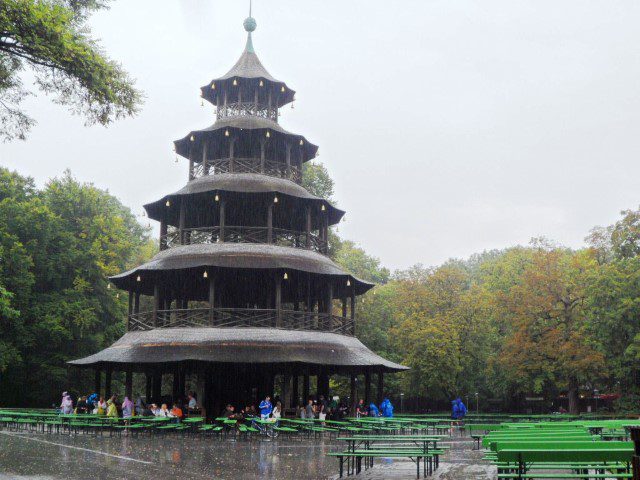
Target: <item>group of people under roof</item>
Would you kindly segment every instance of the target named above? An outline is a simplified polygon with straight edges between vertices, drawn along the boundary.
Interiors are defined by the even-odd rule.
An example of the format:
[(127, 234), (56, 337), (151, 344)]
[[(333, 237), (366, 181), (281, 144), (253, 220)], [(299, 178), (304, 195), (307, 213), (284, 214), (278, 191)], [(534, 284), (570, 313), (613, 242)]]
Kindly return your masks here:
[[(61, 414), (86, 414), (105, 415), (109, 417), (121, 417), (126, 419), (136, 416), (153, 416), (174, 418), (179, 421), (189, 414), (199, 414), (200, 410), (195, 392), (191, 392), (183, 399), (179, 399), (169, 408), (168, 403), (146, 403), (142, 397), (138, 395), (135, 403), (126, 395), (121, 403), (116, 394), (107, 399), (95, 393), (87, 396), (79, 396), (76, 402), (68, 392), (63, 392), (59, 409)], [(353, 412), (345, 402), (341, 402), (338, 397), (326, 398), (322, 394), (315, 398), (309, 398), (306, 404), (299, 404), (296, 409), (295, 416), (302, 419), (339, 420), (352, 414), (358, 417), (393, 417), (394, 408), (389, 399), (385, 398), (379, 406), (372, 402), (366, 406), (364, 399), (360, 399)], [(259, 404), (257, 408), (251, 403), (238, 410), (231, 404), (226, 405), (220, 416), (224, 418), (239, 420), (258, 418), (263, 420), (270, 419), (279, 420), (284, 414), (282, 403), (277, 397), (272, 404), (271, 396), (266, 396)]]
[(391, 402), (388, 398), (384, 398), (382, 402), (379, 407), (372, 401), (367, 407), (363, 399), (360, 399), (355, 411), (356, 417), (384, 417), (389, 418), (393, 417), (394, 408)]
[(117, 395), (113, 395), (107, 399), (95, 393), (85, 396), (79, 396), (75, 401), (72, 395), (67, 392), (63, 392), (59, 410), (61, 414), (91, 414), (117, 418), (121, 417), (125, 419), (137, 416), (152, 416), (173, 418), (178, 422), (188, 414), (199, 412), (196, 392), (189, 392), (186, 398), (181, 398), (174, 402), (169, 409), (168, 403), (146, 403), (139, 394), (135, 403), (126, 395), (121, 403)]

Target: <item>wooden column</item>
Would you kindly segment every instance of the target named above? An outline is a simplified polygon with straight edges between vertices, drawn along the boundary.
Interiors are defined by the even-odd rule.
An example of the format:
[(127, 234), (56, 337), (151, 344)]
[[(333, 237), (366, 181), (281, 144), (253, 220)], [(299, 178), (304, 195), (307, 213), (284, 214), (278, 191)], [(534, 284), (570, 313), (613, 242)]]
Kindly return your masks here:
[(357, 385), (356, 380), (357, 376), (354, 374), (350, 374), (350, 401), (351, 415), (354, 416), (355, 414), (355, 407), (358, 403), (357, 394)]
[(287, 143), (286, 148), (286, 159), (285, 157), (286, 165), (286, 174), (287, 178), (291, 178), (291, 151), (292, 145)]
[(147, 372), (145, 375), (146, 379), (145, 392), (145, 401), (148, 405), (151, 401), (152, 397), (152, 392), (153, 378), (151, 374)]
[(99, 396), (100, 396), (101, 388), (101, 372), (99, 369), (95, 369), (94, 378), (94, 392)]
[(317, 377), (317, 396), (323, 395), (325, 399), (328, 399), (329, 391), (329, 377), (326, 371), (322, 370)]
[(326, 291), (325, 310), (328, 315), (328, 319), (327, 324), (329, 331), (333, 331), (334, 325), (332, 311), (333, 287), (333, 285), (329, 279)]
[(291, 396), (290, 398), (291, 391), (290, 387), (291, 381), (291, 376), (287, 374), (283, 375), (282, 398), (282, 405), (283, 409), (290, 408), (291, 404)]
[(234, 137), (230, 139), (229, 146), (229, 172), (233, 174), (235, 167), (234, 163), (235, 147), (235, 142), (236, 138)]
[(342, 315), (343, 319), (346, 319), (347, 317), (347, 312), (348, 306), (347, 297), (343, 297), (341, 300), (342, 304)]
[(379, 371), (377, 375), (378, 384), (377, 385), (377, 402), (379, 406), (382, 403), (384, 394), (384, 375), (382, 371)]
[(133, 312), (134, 300), (134, 294), (133, 290), (129, 290), (128, 295), (129, 293), (128, 304), (128, 313), (130, 316)]
[(368, 406), (371, 402), (371, 378), (370, 371), (366, 369), (365, 374), (365, 394), (364, 392), (365, 402)]
[(350, 308), (350, 317), (352, 321), (351, 331), (350, 333), (355, 336), (355, 303), (356, 305), (355, 298), (355, 285), (352, 289), (350, 303), (351, 303)]
[(311, 214), (311, 208), (308, 204), (305, 209), (306, 217), (306, 226), (305, 230), (306, 242), (306, 248), (309, 249), (311, 248), (311, 227), (312, 223)]
[(186, 218), (186, 203), (184, 198), (180, 200), (179, 221), (179, 242), (181, 245), (184, 244), (184, 233)]
[(161, 251), (167, 249), (168, 242), (167, 241), (168, 226), (166, 220), (162, 220), (160, 227), (160, 249)]
[(293, 375), (292, 382), (292, 395), (291, 393), (292, 402), (291, 407), (293, 408), (297, 407), (300, 401), (299, 396), (300, 396), (299, 387), (299, 376), (297, 372)]
[(263, 173), (265, 172), (266, 151), (266, 140), (267, 139), (263, 138), (260, 141), (260, 146), (261, 150), (260, 155), (260, 172)]
[(212, 326), (214, 324), (215, 310), (214, 311), (215, 305), (215, 280), (213, 276), (214, 275), (210, 275), (209, 282), (209, 292), (208, 296), (209, 308), (209, 321)]
[(194, 179), (194, 160), (193, 158), (194, 154), (193, 150), (194, 142), (191, 142), (189, 154), (189, 169), (188, 180), (190, 181)]
[(176, 367), (173, 373), (172, 392), (172, 402), (174, 403), (178, 400), (179, 396), (179, 382), (180, 384), (179, 376), (179, 372), (178, 367)]
[(135, 292), (134, 301), (134, 314), (139, 314), (140, 310), (140, 292)]
[(219, 236), (219, 241), (224, 243), (225, 239), (225, 201), (224, 199), (220, 199), (219, 204), (220, 202), (219, 213), (219, 227), (220, 231)]
[(267, 213), (267, 243), (269, 244), (273, 243), (273, 211), (274, 203), (270, 202), (268, 206)]
[(275, 284), (275, 299), (276, 321), (276, 327), (282, 327), (282, 313), (281, 309), (282, 291), (282, 278), (281, 274), (277, 274)]
[(208, 168), (209, 170), (207, 155), (207, 149), (208, 143), (205, 139), (203, 141), (202, 160), (201, 158), (202, 163), (203, 175), (208, 175)]
[(154, 288), (153, 313), (153, 325), (155, 329), (158, 325), (158, 313), (160, 298), (160, 291), (159, 286), (156, 279), (156, 282)]
[(308, 402), (310, 395), (310, 380), (309, 373), (305, 372), (303, 376), (303, 390), (302, 394), (303, 398), (303, 403), (305, 407)]
[(125, 396), (127, 396), (131, 401), (132, 397), (132, 372), (131, 367), (128, 367), (125, 374)]
[(111, 390), (112, 386), (112, 368), (108, 366), (105, 372), (105, 399), (109, 399), (110, 398), (112, 394)]
[(152, 394), (153, 402), (158, 403), (158, 407), (160, 404), (162, 395), (161, 391), (162, 383), (162, 372), (158, 370), (153, 373), (153, 382), (152, 387), (153, 391)]

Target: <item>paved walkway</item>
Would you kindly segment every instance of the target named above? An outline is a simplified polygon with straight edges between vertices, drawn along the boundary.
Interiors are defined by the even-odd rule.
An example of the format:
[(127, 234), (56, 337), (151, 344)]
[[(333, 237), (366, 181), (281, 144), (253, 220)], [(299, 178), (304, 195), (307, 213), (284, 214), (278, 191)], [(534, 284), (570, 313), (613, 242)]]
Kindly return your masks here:
[[(338, 460), (325, 456), (327, 452), (344, 448), (343, 444), (327, 438), (319, 440), (295, 439), (236, 441), (232, 439), (196, 438), (173, 436), (135, 437), (106, 437), (22, 434), (0, 431), (0, 480), (72, 480), (101, 479), (172, 480), (176, 478), (203, 479), (289, 479), (330, 480), (336, 478)], [(481, 453), (473, 451), (470, 439), (453, 439), (451, 450), (432, 479), (453, 480), (481, 480), (495, 478), (495, 471), (481, 462)], [(354, 478), (371, 479), (415, 479), (415, 466), (411, 461), (388, 461), (383, 463), (377, 460), (375, 467)]]

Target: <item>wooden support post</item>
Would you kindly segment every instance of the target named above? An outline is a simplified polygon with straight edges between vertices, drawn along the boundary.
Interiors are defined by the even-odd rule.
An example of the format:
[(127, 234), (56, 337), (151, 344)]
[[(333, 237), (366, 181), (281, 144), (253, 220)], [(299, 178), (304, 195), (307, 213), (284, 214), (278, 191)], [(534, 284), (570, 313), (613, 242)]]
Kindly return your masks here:
[(153, 383), (152, 387), (153, 387), (152, 397), (154, 402), (160, 404), (162, 395), (162, 373), (159, 369), (153, 373)]
[(125, 396), (126, 396), (131, 400), (133, 395), (132, 394), (132, 372), (131, 367), (128, 367), (125, 374)]
[(150, 403), (152, 398), (152, 394), (153, 378), (151, 374), (147, 372), (145, 375), (146, 379), (145, 392), (145, 401), (148, 405)]
[(205, 139), (203, 142), (202, 156), (202, 160), (201, 158), (202, 164), (203, 176), (208, 174), (208, 168), (209, 170), (207, 155), (207, 149), (208, 143)]
[(342, 304), (342, 315), (343, 319), (346, 319), (347, 317), (347, 310), (348, 306), (347, 297), (343, 297), (341, 300)]
[(355, 408), (358, 403), (357, 394), (357, 384), (356, 380), (357, 376), (354, 374), (350, 374), (350, 400), (351, 416), (355, 416)]
[(184, 244), (184, 232), (186, 220), (186, 203), (184, 198), (180, 199), (179, 222), (179, 242), (181, 245)]
[(134, 314), (139, 314), (140, 310), (140, 292), (135, 292), (134, 301)]
[(333, 289), (333, 285), (330, 280), (327, 286), (325, 305), (326, 313), (328, 314), (328, 318), (327, 325), (328, 331), (333, 331), (334, 327), (333, 317), (332, 312)]
[(302, 394), (303, 398), (303, 404), (306, 406), (310, 397), (310, 380), (309, 373), (305, 372), (303, 376), (303, 390)]
[(291, 396), (290, 398), (291, 391), (290, 387), (291, 383), (291, 375), (285, 374), (283, 375), (282, 398), (282, 405), (283, 409), (289, 408), (291, 405)]
[(189, 156), (189, 169), (188, 180), (190, 181), (194, 179), (194, 162), (192, 150), (193, 144), (192, 142), (190, 149)]
[(305, 209), (306, 217), (306, 225), (305, 229), (306, 243), (306, 248), (309, 249), (311, 248), (311, 227), (312, 223), (311, 214), (311, 208), (308, 204)]
[(378, 384), (377, 385), (377, 402), (379, 406), (382, 403), (384, 394), (384, 375), (382, 371), (379, 371), (377, 375)]
[(110, 398), (112, 394), (111, 390), (112, 386), (112, 368), (108, 366), (105, 372), (105, 399), (109, 399)]
[(157, 328), (158, 324), (158, 312), (160, 300), (160, 291), (158, 283), (156, 282), (154, 286), (154, 290), (153, 311), (153, 324), (154, 328)]
[(215, 278), (210, 274), (209, 283), (209, 292), (208, 296), (209, 308), (209, 319), (210, 325), (214, 325), (215, 321)]
[(225, 201), (224, 199), (220, 199), (219, 204), (220, 202), (219, 213), (219, 241), (224, 243), (225, 239)]
[(179, 398), (179, 382), (180, 384), (179, 376), (179, 372), (178, 368), (180, 367), (175, 367), (175, 369), (173, 373), (172, 392), (172, 403), (176, 403)]
[(162, 220), (161, 222), (160, 229), (160, 250), (162, 251), (166, 249), (167, 249), (168, 245), (167, 236), (168, 230), (168, 226), (166, 220)]
[(261, 150), (260, 155), (260, 171), (261, 173), (265, 173), (266, 152), (266, 139), (262, 138), (260, 141), (260, 146)]
[(234, 157), (235, 153), (235, 142), (236, 138), (234, 137), (230, 139), (229, 146), (229, 173), (234, 173), (235, 167)]
[(286, 178), (290, 179), (291, 175), (291, 151), (292, 145), (287, 143), (286, 148)]
[(98, 397), (100, 397), (101, 387), (101, 372), (99, 369), (95, 369), (94, 380), (94, 392), (97, 393)]
[(282, 326), (282, 307), (281, 303), (282, 297), (282, 278), (279, 272), (276, 277), (275, 286), (275, 299), (276, 321), (276, 327), (281, 328)]
[(370, 371), (366, 369), (365, 374), (365, 391), (364, 395), (365, 399), (365, 404), (368, 405), (371, 403), (371, 378)]
[(297, 372), (293, 374), (292, 383), (291, 404), (291, 408), (295, 408), (299, 405), (300, 401), (299, 382), (299, 376)]
[(273, 243), (273, 210), (274, 204), (271, 200), (270, 202), (267, 211), (267, 243), (269, 244)]

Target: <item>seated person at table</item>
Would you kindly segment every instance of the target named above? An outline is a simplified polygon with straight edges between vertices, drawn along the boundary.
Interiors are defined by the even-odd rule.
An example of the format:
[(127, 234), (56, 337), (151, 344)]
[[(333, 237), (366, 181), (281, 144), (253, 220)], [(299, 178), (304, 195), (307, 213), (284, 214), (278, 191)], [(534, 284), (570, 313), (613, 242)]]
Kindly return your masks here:
[(257, 416), (257, 412), (254, 405), (248, 405), (245, 409), (244, 413), (245, 417), (252, 418), (250, 417), (255, 417)]
[(356, 417), (367, 416), (369, 413), (368, 409), (364, 403), (364, 399), (360, 399), (358, 404), (356, 408)]
[(169, 417), (171, 416), (171, 412), (169, 410), (167, 406), (167, 404), (162, 404), (160, 409), (157, 412), (156, 416), (163, 417)]
[(108, 400), (107, 405), (107, 414), (106, 412), (107, 417), (117, 418), (119, 416), (116, 403), (117, 399), (117, 398), (116, 394)]
[(174, 404), (172, 409), (170, 413), (171, 415), (179, 420), (181, 420), (184, 416), (180, 403), (179, 402)]
[(85, 396), (80, 396), (76, 408), (76, 414), (84, 414), (88, 413), (88, 408)]
[(379, 417), (380, 415), (380, 413), (378, 407), (372, 402), (369, 406), (369, 416), (372, 417)]
[(161, 414), (161, 410), (158, 406), (157, 404), (153, 403), (149, 406), (150, 411), (153, 416), (162, 416)]
[(188, 396), (188, 407), (191, 411), (192, 410), (197, 408), (197, 401), (195, 397), (193, 396), (193, 392), (190, 392)]

